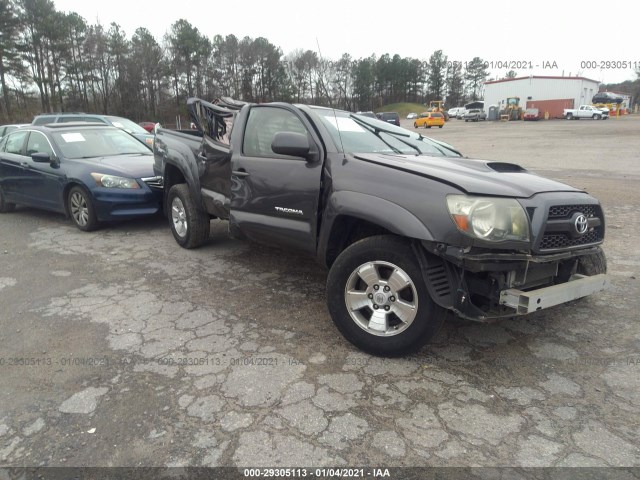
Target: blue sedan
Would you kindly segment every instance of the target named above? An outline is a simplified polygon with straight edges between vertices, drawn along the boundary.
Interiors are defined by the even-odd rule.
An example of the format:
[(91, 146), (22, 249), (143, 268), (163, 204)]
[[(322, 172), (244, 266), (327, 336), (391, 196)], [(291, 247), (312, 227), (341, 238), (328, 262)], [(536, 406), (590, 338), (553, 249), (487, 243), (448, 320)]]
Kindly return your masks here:
[(98, 227), (100, 222), (128, 219), (155, 214), (161, 210), (162, 190), (161, 179), (153, 174), (153, 154), (149, 148), (127, 133), (115, 127), (86, 123), (65, 123), (42, 126), (29, 126), (10, 133), (0, 140), (0, 214), (14, 210), (16, 204), (58, 212), (68, 215), (80, 230), (89, 231)]

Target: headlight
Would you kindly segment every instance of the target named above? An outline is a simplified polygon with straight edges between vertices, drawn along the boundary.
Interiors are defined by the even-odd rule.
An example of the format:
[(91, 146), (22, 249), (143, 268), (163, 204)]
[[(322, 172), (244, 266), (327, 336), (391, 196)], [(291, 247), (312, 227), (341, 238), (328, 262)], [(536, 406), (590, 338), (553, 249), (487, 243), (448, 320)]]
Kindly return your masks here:
[(104, 174), (96, 173), (91, 173), (91, 175), (99, 186), (110, 188), (135, 189), (139, 189), (140, 186), (135, 179), (128, 178)]
[(468, 235), (482, 240), (495, 242), (508, 240), (529, 241), (529, 226), (526, 214), (521, 205), (514, 199), (483, 197), (477, 197), (462, 195), (448, 195), (447, 200), (447, 206), (450, 214), (458, 229)]

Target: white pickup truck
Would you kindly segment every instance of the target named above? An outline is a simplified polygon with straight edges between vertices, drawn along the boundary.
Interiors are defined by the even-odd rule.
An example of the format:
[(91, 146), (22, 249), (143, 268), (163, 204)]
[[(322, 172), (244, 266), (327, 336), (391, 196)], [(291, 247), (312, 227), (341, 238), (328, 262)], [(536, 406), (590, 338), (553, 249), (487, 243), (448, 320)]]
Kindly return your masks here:
[(590, 105), (582, 105), (577, 109), (564, 109), (563, 114), (564, 118), (570, 120), (575, 119), (588, 118), (596, 120), (605, 119), (609, 119), (609, 112), (607, 109), (603, 109)]

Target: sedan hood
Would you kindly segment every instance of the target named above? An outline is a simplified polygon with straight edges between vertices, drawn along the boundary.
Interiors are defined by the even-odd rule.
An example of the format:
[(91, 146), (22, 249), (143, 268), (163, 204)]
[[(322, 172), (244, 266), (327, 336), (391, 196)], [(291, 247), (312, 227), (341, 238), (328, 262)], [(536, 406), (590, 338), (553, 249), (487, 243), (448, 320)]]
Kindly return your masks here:
[(356, 154), (355, 158), (364, 161), (422, 176), (451, 185), (469, 194), (527, 198), (541, 192), (578, 192), (582, 191), (570, 186), (538, 176), (515, 164), (462, 158), (398, 155), (368, 154)]
[[(89, 159), (90, 163), (99, 166), (108, 167), (109, 170), (117, 171), (121, 175), (131, 178), (141, 178), (154, 176), (153, 168), (154, 158), (152, 154), (128, 154), (126, 155), (121, 155), (104, 157), (100, 157)], [(110, 172), (96, 172), (99, 173), (112, 173)]]

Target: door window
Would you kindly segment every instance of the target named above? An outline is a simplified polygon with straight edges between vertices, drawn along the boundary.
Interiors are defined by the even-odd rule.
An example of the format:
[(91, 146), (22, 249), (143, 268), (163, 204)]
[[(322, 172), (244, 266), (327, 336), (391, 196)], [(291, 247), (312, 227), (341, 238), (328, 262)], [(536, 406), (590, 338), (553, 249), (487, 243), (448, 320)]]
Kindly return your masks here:
[(14, 132), (8, 135), (5, 147), (5, 152), (13, 154), (24, 155), (23, 150), (24, 142), (26, 137), (29, 132), (25, 131), (21, 131), (17, 132)]
[(52, 157), (55, 155), (45, 135), (39, 132), (31, 132), (28, 140), (27, 147), (27, 156), (30, 156), (34, 153), (48, 153)]
[(285, 109), (274, 107), (253, 107), (250, 112), (245, 131), (243, 146), (243, 153), (247, 156), (259, 156), (272, 157), (276, 154), (272, 151), (271, 146), (272, 141), (275, 134), (281, 132), (291, 132), (300, 133), (306, 135), (307, 131), (300, 119), (293, 113)]

